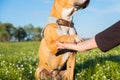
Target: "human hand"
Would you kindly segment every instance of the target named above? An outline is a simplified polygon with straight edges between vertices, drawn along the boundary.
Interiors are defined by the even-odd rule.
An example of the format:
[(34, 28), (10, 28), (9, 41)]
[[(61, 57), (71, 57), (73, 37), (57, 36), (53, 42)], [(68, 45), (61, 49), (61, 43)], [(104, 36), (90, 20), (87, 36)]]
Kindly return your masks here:
[(58, 49), (68, 49), (75, 50), (76, 44), (74, 43), (62, 43), (57, 41), (56, 44)]

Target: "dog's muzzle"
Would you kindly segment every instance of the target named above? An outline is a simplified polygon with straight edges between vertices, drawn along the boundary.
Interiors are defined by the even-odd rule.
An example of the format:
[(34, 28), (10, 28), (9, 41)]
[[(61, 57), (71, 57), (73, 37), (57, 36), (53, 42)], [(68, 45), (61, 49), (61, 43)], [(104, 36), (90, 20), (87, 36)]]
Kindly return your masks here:
[(82, 4), (78, 2), (75, 3), (74, 6), (77, 10), (86, 8), (88, 5), (90, 1), (91, 0), (87, 0)]

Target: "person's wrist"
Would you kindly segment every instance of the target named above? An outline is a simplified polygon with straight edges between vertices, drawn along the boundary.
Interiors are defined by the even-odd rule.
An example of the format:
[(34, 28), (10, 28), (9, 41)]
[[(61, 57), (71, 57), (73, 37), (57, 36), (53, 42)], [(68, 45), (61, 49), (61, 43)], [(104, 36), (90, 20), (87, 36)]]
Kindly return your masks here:
[(78, 43), (76, 47), (77, 50), (80, 51), (84, 51), (84, 49), (82, 45), (82, 43)]

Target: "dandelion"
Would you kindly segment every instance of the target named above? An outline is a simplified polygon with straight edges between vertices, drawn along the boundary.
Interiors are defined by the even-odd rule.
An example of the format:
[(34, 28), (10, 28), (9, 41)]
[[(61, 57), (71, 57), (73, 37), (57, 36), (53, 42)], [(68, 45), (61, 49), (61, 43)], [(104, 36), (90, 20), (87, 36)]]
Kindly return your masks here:
[(106, 79), (106, 76), (104, 74), (103, 79)]
[(97, 66), (100, 66), (100, 64), (97, 64)]
[(19, 76), (19, 80), (22, 80), (21, 76), (20, 78)]
[(103, 68), (105, 68), (105, 65), (103, 65)]
[(21, 69), (24, 70), (24, 68)]
[(109, 65), (107, 69), (109, 70), (110, 69)]
[(75, 75), (79, 76), (81, 74), (78, 73)]
[(35, 64), (38, 65), (38, 63)]
[(10, 67), (12, 64), (13, 63), (9, 63)]
[(15, 65), (14, 63), (13, 66)]
[(18, 68), (19, 66), (17, 63), (16, 67)]
[(19, 70), (20, 70), (19, 66), (18, 69)]
[(32, 72), (33, 71), (28, 72), (31, 74)]
[(21, 61), (18, 61), (18, 65), (20, 62)]
[(5, 63), (4, 59), (2, 62)]
[(10, 71), (6, 71), (5, 75), (6, 73), (6, 76), (9, 72)]
[(23, 65), (20, 66), (23, 67)]
[(77, 62), (78, 62), (77, 58), (76, 61)]
[(95, 77), (91, 76), (91, 80), (92, 79)]
[(18, 74), (16, 71), (16, 76)]
[(94, 73), (93, 77), (97, 76), (95, 75)]

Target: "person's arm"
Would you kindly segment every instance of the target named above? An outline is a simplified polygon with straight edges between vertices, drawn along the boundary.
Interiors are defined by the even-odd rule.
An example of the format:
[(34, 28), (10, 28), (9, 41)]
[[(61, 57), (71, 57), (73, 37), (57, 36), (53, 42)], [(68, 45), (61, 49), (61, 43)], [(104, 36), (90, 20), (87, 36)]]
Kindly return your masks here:
[(74, 44), (76, 43), (63, 43), (57, 42), (58, 49), (68, 49), (80, 51), (86, 51), (90, 49), (96, 48), (97, 46), (95, 39), (96, 38), (91, 38), (91, 39), (84, 41), (80, 43)]
[(120, 43), (120, 21), (117, 22), (105, 30), (99, 33), (95, 36), (95, 40), (97, 44), (99, 49), (104, 52), (105, 52), (119, 45)]
[(98, 47), (101, 51), (105, 52), (119, 45), (120, 43), (120, 21), (119, 21), (107, 29), (102, 32), (97, 34), (95, 37), (96, 38), (92, 38), (88, 40), (84, 41), (81, 43), (76, 43), (78, 44), (72, 43), (63, 43), (57, 42), (57, 45), (59, 49), (68, 49), (80, 51), (85, 51), (90, 49), (97, 48)]

